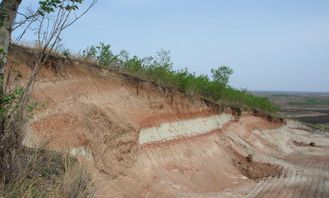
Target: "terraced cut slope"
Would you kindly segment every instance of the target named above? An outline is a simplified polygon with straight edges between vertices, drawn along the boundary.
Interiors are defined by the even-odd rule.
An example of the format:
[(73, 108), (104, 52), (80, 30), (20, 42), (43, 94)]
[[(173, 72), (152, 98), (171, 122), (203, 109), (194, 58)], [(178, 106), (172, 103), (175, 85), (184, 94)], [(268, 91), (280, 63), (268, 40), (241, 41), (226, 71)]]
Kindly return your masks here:
[[(127, 75), (88, 65), (80, 62), (51, 57), (45, 68), (41, 71), (33, 93), (33, 98), (40, 104), (28, 126), (24, 142), (26, 146), (34, 147), (46, 144), (49, 149), (67, 152), (76, 156), (94, 176), (97, 197), (329, 197), (329, 137), (326, 133), (309, 128), (298, 122), (289, 120), (284, 121), (255, 111), (245, 111), (235, 108), (223, 107), (208, 101), (184, 95), (176, 91)], [(15, 75), (8, 81), (13, 85), (23, 84), (30, 72), (31, 63), (28, 52), (18, 48), (9, 59)]]

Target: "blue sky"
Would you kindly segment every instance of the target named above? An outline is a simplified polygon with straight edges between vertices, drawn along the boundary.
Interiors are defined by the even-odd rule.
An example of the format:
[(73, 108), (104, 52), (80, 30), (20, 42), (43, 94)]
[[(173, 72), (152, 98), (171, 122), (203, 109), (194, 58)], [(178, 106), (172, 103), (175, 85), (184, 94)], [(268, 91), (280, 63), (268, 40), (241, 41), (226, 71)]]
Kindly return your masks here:
[(116, 53), (122, 49), (128, 50), (131, 55), (146, 56), (153, 55), (160, 49), (170, 50), (172, 59), (176, 68), (187, 68), (192, 72), (208, 74), (211, 68), (222, 65), (227, 65), (233, 68), (234, 72), (231, 78), (231, 85), (237, 88), (246, 88), (250, 90), (293, 91), (312, 91), (329, 92), (329, 0), (323, 0), (247, 0), (145, 0), (98, 0), (97, 4), (86, 16), (65, 32), (63, 36), (66, 47), (77, 51), (91, 45), (103, 42), (111, 44), (113, 49)]

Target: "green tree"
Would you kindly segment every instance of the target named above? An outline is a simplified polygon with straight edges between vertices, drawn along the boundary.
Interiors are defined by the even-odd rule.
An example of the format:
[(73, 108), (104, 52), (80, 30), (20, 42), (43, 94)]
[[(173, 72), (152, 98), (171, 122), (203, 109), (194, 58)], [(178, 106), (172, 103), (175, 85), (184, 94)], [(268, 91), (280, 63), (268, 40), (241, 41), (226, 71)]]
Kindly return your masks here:
[(111, 50), (111, 45), (100, 42), (102, 43), (98, 44), (100, 45), (87, 47), (87, 49), (82, 51), (82, 56), (89, 60), (93, 60), (97, 61), (100, 66), (107, 67), (111, 67), (113, 68), (122, 66), (123, 58), (126, 62), (128, 60), (129, 56), (126, 51), (121, 51), (119, 55), (114, 55), (112, 51)]
[(85, 59), (90, 60), (94, 59), (95, 57), (96, 59), (97, 51), (97, 50), (95, 46), (89, 46), (91, 47), (87, 47), (86, 49), (82, 51), (82, 55)]
[(111, 46), (107, 44), (101, 43), (100, 44), (100, 45), (96, 47), (97, 51), (98, 51), (97, 58), (98, 61), (101, 66), (110, 66), (111, 63), (114, 58), (114, 56), (111, 50), (110, 51)]
[(213, 81), (221, 85), (222, 86), (226, 87), (229, 82), (230, 76), (231, 75), (233, 74), (233, 70), (230, 67), (226, 66), (221, 66), (215, 69), (211, 69), (211, 70)]

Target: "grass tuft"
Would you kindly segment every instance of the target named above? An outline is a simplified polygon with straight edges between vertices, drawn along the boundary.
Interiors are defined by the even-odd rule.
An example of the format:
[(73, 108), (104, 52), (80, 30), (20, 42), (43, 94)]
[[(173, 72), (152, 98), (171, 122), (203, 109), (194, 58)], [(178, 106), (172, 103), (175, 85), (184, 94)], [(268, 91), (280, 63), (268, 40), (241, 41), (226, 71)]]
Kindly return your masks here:
[(19, 156), (22, 169), (21, 174), (16, 177), (11, 179), (8, 183), (0, 182), (0, 197), (6, 197), (10, 198), (19, 197), (27, 198), (56, 197), (62, 197), (66, 198), (77, 197), (93, 197), (93, 187), (90, 176), (85, 169), (80, 166), (76, 159), (56, 152), (43, 150), (44, 149), (36, 149), (24, 148), (23, 152)]

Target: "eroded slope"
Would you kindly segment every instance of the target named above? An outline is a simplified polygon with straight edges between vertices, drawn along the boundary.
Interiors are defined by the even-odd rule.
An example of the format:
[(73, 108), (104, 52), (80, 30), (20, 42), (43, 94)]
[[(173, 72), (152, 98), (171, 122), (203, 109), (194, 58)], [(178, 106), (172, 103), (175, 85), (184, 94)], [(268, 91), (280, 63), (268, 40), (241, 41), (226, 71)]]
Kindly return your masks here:
[[(128, 75), (95, 67), (79, 62), (52, 57), (40, 74), (33, 93), (33, 98), (41, 104), (27, 128), (25, 144), (31, 147), (46, 143), (49, 149), (68, 152), (79, 157), (93, 173), (97, 188), (96, 195), (106, 197), (259, 197), (269, 196), (278, 197), (326, 197), (329, 193), (329, 172), (328, 135), (316, 133), (299, 123), (291, 121), (285, 122), (257, 112), (246, 112), (235, 108), (223, 107), (207, 101), (186, 96), (174, 90), (156, 85)], [(18, 48), (14, 57), (10, 57), (10, 63), (13, 67), (13, 76), (9, 81), (13, 84), (22, 84), (29, 75), (32, 63), (24, 50)]]

